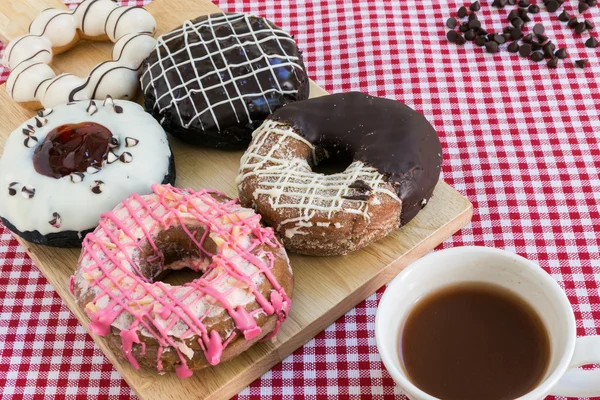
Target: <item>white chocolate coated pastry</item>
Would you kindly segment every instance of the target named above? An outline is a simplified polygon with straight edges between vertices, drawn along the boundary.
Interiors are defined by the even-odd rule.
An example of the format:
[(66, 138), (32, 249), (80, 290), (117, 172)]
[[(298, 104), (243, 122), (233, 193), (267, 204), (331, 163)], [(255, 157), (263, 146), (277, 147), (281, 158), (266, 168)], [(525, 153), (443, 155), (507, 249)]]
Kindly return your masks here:
[[(141, 62), (155, 48), (156, 40), (152, 37), (156, 30), (156, 22), (152, 15), (141, 7), (119, 6), (111, 0), (85, 0), (72, 12), (54, 9), (46, 9), (31, 23), (28, 34), (14, 39), (7, 47), (2, 60), (3, 65), (11, 70), (6, 87), (9, 94), (14, 100), (31, 108), (50, 107), (76, 100), (104, 99), (107, 94), (115, 98), (132, 99), (139, 88), (138, 73)], [(87, 77), (78, 77), (71, 74), (56, 75), (48, 65), (52, 60), (53, 55), (66, 51), (82, 39), (95, 40), (109, 40), (115, 43), (113, 50), (113, 59), (97, 65)]]

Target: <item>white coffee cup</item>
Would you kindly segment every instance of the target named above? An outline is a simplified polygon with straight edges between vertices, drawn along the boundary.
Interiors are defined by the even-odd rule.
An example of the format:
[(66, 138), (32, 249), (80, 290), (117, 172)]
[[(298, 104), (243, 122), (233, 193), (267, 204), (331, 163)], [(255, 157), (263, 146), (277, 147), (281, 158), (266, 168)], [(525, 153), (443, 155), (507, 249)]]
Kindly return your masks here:
[(534, 263), (514, 254), (501, 250), (482, 247), (457, 247), (432, 253), (411, 264), (390, 282), (379, 304), (376, 316), (375, 327), (377, 346), (384, 365), (400, 388), (413, 400), (435, 400), (436, 398), (419, 389), (408, 378), (399, 358), (399, 334), (403, 323), (414, 304), (418, 299), (445, 286), (467, 282), (485, 282), (507, 288), (529, 303), (539, 314), (549, 334), (551, 351), (548, 369), (540, 383), (528, 393), (520, 397), (519, 400), (542, 399), (549, 394), (572, 397), (583, 397), (600, 396), (600, 369), (584, 370), (576, 367), (583, 365), (600, 363), (600, 336), (576, 337), (575, 320), (571, 306), (565, 294), (560, 287), (547, 273)]

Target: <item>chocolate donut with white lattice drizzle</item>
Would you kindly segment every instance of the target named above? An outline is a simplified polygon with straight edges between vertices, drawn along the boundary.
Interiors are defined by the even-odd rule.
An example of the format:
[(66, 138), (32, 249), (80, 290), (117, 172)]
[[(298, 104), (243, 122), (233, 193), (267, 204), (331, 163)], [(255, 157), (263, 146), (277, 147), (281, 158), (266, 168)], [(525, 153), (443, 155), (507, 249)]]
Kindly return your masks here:
[[(340, 255), (359, 249), (385, 236), (398, 227), (407, 223), (427, 204), (439, 179), (442, 157), (440, 141), (433, 127), (423, 116), (402, 103), (355, 92), (331, 95), (290, 104), (276, 111), (254, 132), (252, 142), (242, 158), (237, 182), (241, 204), (255, 208), (280, 235), (287, 250), (308, 255)], [(343, 172), (327, 175), (313, 172), (312, 168), (326, 158), (352, 161)]]
[(190, 143), (221, 148), (238, 148), (249, 144), (252, 131), (260, 125), (267, 116), (283, 105), (308, 98), (309, 84), (301, 54), (292, 36), (264, 18), (246, 14), (220, 13), (200, 17), (191, 21), (185, 21), (182, 26), (157, 38), (157, 47), (144, 61), (141, 82), (146, 108), (163, 126), (166, 131), (183, 140)]
[(7, 139), (0, 162), (0, 216), (4, 225), (26, 240), (34, 243), (58, 247), (79, 247), (85, 234), (96, 227), (101, 213), (109, 211), (122, 200), (132, 194), (149, 192), (152, 184), (175, 182), (175, 166), (165, 133), (161, 126), (136, 103), (107, 98), (103, 101), (89, 101), (75, 102), (43, 110), (17, 128)]

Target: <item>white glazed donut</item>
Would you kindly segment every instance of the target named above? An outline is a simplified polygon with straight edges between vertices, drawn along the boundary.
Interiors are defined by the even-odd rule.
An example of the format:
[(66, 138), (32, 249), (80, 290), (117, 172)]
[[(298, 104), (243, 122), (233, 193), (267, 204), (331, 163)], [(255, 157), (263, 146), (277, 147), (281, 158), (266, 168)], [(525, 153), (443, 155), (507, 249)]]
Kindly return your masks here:
[[(73, 247), (82, 242), (71, 239), (68, 244), (47, 243), (48, 235), (61, 233), (64, 240), (65, 232), (77, 233), (92, 229), (97, 225), (101, 213), (109, 211), (121, 201), (134, 193), (149, 193), (152, 183), (173, 182), (172, 156), (165, 133), (160, 125), (136, 103), (116, 100), (109, 97), (104, 101), (85, 101), (71, 103), (40, 111), (34, 118), (28, 120), (11, 133), (5, 144), (4, 153), (0, 160), (0, 216), (9, 228), (29, 241), (63, 247)], [(82, 135), (84, 139), (56, 135), (66, 130), (72, 132), (83, 125), (103, 132), (103, 142), (88, 133)], [(75, 143), (68, 149), (69, 139)]]
[[(54, 9), (46, 9), (31, 23), (28, 34), (14, 39), (7, 47), (2, 60), (3, 65), (11, 70), (6, 84), (7, 91), (14, 100), (30, 108), (51, 107), (71, 101), (93, 99), (104, 99), (107, 94), (115, 98), (133, 99), (138, 88), (138, 73), (141, 62), (155, 48), (156, 40), (152, 37), (156, 30), (156, 22), (152, 15), (140, 7), (119, 6), (110, 0), (85, 0), (72, 12)], [(56, 75), (48, 65), (52, 60), (53, 55), (67, 51), (81, 39), (98, 40), (110, 40), (115, 43), (113, 50), (112, 60), (97, 65), (87, 77), (83, 78), (68, 74)]]

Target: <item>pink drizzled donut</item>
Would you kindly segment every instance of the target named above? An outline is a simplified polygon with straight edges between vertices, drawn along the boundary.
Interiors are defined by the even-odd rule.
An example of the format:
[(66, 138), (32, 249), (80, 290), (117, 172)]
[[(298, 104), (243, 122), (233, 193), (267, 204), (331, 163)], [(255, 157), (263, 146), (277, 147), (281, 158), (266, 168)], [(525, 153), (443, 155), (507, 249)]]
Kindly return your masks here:
[[(72, 279), (72, 293), (91, 319), (89, 327), (92, 332), (109, 338), (108, 342), (117, 354), (122, 354), (136, 370), (140, 366), (157, 368), (158, 372), (175, 370), (181, 379), (190, 376), (192, 371), (227, 360), (246, 350), (258, 340), (273, 337), (288, 314), (293, 288), (293, 276), (287, 255), (271, 229), (262, 227), (258, 215), (218, 192), (203, 190), (197, 192), (174, 188), (169, 185), (153, 185), (153, 194), (144, 196), (134, 195), (125, 200), (111, 212), (103, 214), (97, 229), (86, 236), (76, 273)], [(189, 268), (204, 274), (199, 278), (178, 287), (158, 280), (166, 271)]]

